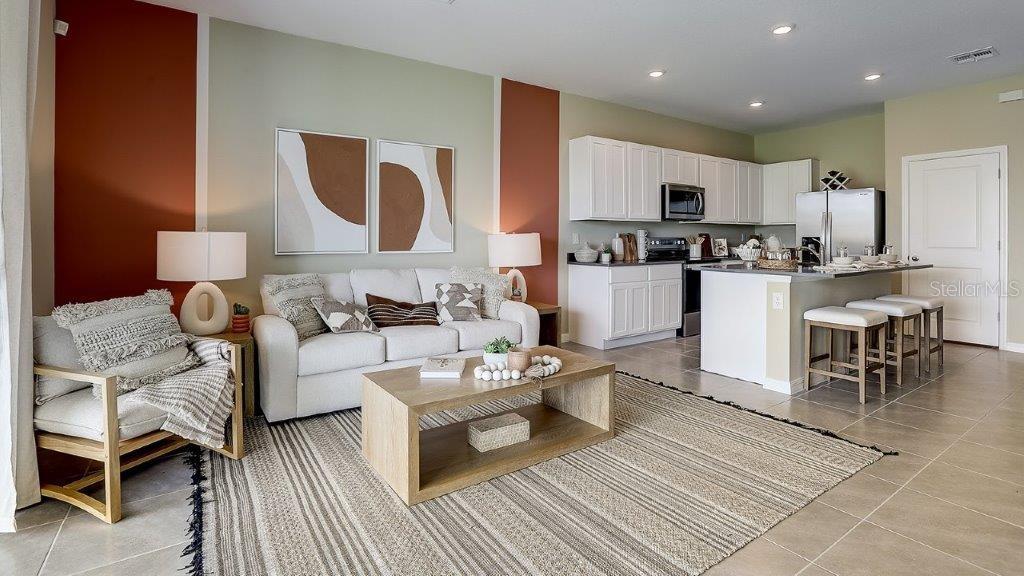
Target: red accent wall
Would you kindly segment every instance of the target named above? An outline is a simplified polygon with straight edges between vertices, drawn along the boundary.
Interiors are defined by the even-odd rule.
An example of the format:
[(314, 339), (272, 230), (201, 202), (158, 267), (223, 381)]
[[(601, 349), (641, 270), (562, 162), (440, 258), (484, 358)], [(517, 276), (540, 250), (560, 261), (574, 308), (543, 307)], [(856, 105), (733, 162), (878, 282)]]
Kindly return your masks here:
[(141, 293), (150, 288), (169, 287), (179, 304), (190, 284), (166, 283), (156, 281), (156, 231), (161, 230), (195, 230), (195, 180), (196, 60), (197, 20), (194, 14), (129, 0), (57, 0), (56, 17), (70, 24), (68, 36), (56, 38), (54, 211), (55, 303), (80, 302)]
[(527, 279), (529, 300), (557, 304), (558, 298), (559, 151), (559, 91), (503, 79), (501, 86), (500, 180), (500, 232), (540, 232), (542, 248), (542, 265), (521, 269)]

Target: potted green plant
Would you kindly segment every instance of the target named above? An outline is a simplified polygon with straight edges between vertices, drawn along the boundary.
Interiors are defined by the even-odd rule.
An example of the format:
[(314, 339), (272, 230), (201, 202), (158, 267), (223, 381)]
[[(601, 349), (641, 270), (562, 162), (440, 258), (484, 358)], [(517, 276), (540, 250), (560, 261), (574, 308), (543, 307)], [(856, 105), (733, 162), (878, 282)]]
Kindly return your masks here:
[(606, 247), (601, 250), (600, 259), (601, 263), (608, 264), (612, 262), (613, 256), (613, 252), (610, 247)]
[(507, 363), (509, 350), (515, 345), (505, 337), (500, 337), (490, 341), (485, 344), (484, 349), (483, 360), (484, 364), (490, 364)]

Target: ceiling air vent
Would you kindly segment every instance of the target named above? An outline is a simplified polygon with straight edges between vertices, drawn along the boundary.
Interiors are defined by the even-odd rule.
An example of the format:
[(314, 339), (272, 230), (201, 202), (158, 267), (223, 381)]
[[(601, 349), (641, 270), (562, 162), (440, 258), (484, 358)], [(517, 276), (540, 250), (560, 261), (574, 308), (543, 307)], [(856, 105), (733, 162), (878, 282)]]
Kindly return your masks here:
[(956, 64), (972, 63), (998, 55), (998, 52), (991, 46), (981, 49), (955, 54), (948, 57), (948, 60)]

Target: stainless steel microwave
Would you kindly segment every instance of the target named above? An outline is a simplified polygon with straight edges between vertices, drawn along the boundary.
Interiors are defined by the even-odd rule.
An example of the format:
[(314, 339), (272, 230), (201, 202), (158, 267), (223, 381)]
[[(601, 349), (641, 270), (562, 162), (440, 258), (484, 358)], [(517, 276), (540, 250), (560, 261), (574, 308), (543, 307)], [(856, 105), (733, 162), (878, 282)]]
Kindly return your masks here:
[(702, 187), (677, 184), (662, 184), (662, 216), (664, 220), (697, 221), (703, 220), (705, 216), (705, 191)]

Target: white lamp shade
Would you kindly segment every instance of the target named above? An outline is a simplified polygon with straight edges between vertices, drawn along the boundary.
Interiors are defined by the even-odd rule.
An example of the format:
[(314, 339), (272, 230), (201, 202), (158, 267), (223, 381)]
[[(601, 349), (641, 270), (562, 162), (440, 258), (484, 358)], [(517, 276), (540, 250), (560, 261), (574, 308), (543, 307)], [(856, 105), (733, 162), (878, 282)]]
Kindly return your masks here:
[(488, 235), (488, 254), (490, 267), (511, 267), (534, 266), (541, 264), (541, 246), (539, 233), (520, 233), (516, 234), (494, 234)]
[(157, 251), (157, 279), (168, 281), (211, 281), (244, 278), (246, 274), (246, 232), (191, 232), (159, 231)]

